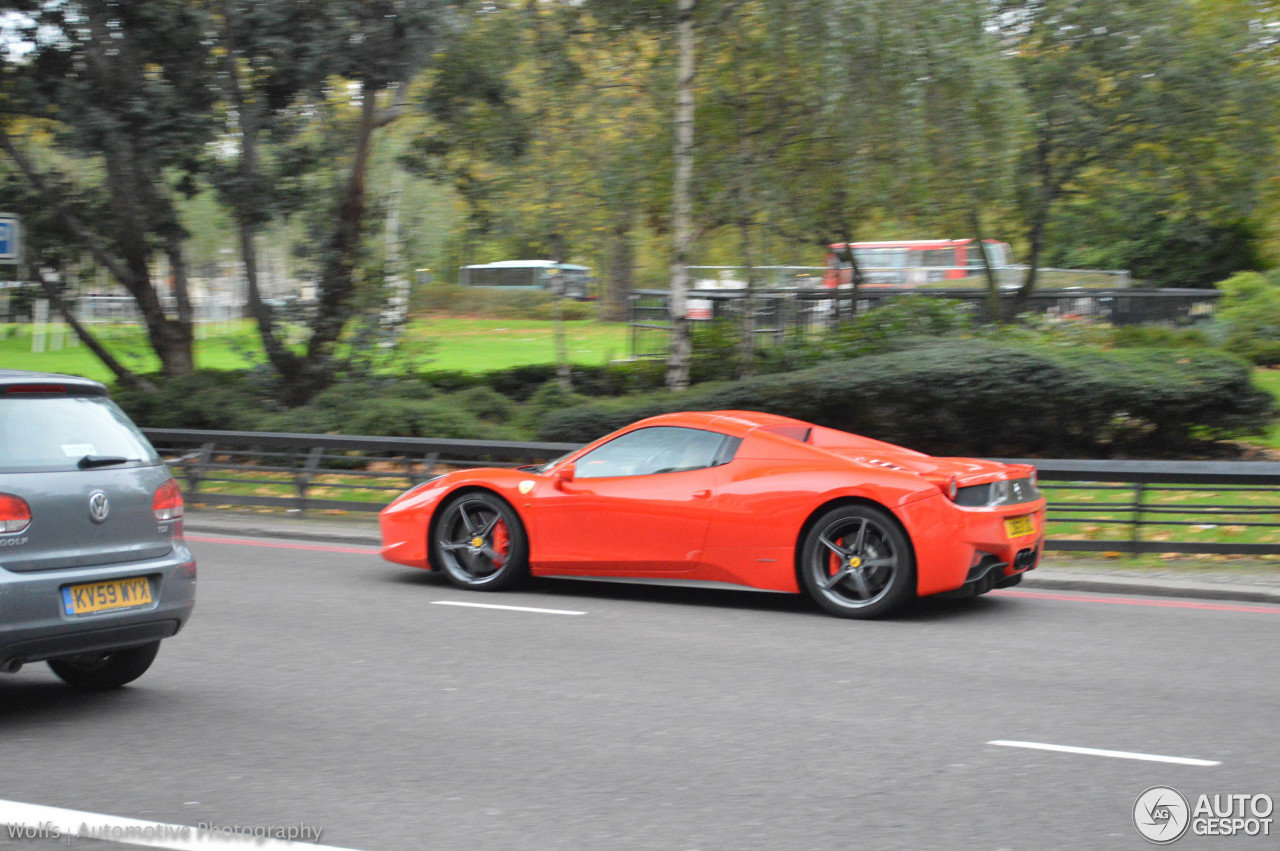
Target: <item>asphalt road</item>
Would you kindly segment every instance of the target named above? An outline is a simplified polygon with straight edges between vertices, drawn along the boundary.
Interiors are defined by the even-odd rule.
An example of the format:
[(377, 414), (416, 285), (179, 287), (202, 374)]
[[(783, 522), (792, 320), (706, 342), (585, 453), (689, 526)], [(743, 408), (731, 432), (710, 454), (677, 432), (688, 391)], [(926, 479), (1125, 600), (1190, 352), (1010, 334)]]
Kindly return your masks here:
[[(180, 825), (321, 828), (320, 843), (365, 851), (450, 849), (1113, 849), (1149, 847), (1133, 826), (1133, 802), (1149, 786), (1170, 785), (1188, 796), (1261, 792), (1280, 800), (1280, 606), (1008, 590), (968, 603), (924, 602), (903, 618), (872, 623), (837, 620), (788, 595), (543, 580), (521, 593), (495, 595), (461, 592), (422, 572), (386, 564), (366, 548), (195, 540), (201, 581), (196, 613), (185, 632), (165, 644), (152, 671), (121, 692), (85, 696), (65, 688), (41, 665), (0, 680), (0, 799)], [(1219, 765), (1185, 765), (991, 745), (997, 739), (1200, 759)], [(1184, 836), (1176, 848), (1280, 848), (1280, 813), (1269, 838)], [(112, 847), (114, 843), (6, 838), (0, 828), (0, 848)], [(577, 614), (435, 605), (448, 601), (529, 607)]]

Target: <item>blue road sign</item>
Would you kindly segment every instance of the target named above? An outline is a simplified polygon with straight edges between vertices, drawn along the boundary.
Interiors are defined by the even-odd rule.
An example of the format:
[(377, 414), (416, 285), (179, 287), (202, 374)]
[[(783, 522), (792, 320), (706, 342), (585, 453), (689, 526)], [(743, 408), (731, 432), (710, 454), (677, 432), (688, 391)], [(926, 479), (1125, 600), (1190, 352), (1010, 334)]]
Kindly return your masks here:
[(17, 264), (22, 262), (22, 234), (20, 218), (13, 214), (0, 213), (0, 264)]

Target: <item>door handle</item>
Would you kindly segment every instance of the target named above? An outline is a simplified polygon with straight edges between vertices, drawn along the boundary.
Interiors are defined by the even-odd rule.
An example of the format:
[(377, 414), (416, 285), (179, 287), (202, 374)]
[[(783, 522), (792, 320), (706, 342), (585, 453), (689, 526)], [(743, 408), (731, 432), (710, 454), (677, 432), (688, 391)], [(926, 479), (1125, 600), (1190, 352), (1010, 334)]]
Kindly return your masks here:
[(693, 498), (700, 499), (709, 499), (711, 496), (711, 492), (708, 488), (703, 490), (697, 491), (692, 494)]

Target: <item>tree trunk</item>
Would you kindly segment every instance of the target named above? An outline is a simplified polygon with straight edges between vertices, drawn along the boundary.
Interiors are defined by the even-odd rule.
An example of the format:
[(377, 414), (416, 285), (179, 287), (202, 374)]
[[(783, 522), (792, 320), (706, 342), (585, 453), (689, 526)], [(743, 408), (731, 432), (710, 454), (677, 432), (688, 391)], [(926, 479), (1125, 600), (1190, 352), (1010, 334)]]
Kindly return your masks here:
[(606, 292), (602, 318), (608, 321), (625, 321), (628, 315), (634, 256), (631, 240), (631, 219), (629, 213), (617, 217), (614, 221), (609, 243), (608, 267), (606, 275)]
[(151, 382), (135, 374), (121, 363), (78, 321), (73, 312), (58, 292), (56, 287), (41, 275), (38, 278), (46, 297), (62, 316), (64, 321), (69, 325), (77, 336), (114, 375), (120, 384), (131, 389), (154, 392), (158, 389)]
[(283, 389), (282, 400), (289, 406), (303, 405), (333, 381), (331, 360), (335, 346), (347, 321), (351, 298), (355, 289), (355, 272), (358, 264), (366, 205), (366, 178), (373, 134), (378, 125), (376, 103), (378, 91), (367, 88), (362, 93), (361, 111), (351, 171), (340, 201), (335, 229), (330, 238), (320, 280), (317, 310), (300, 373), (292, 383)]
[(1035, 207), (1033, 211), (1028, 236), (1029, 250), (1028, 267), (1023, 283), (1016, 296), (1016, 305), (1012, 308), (1014, 315), (1021, 312), (1036, 286), (1039, 266), (1050, 209), (1060, 190), (1060, 184), (1054, 180), (1051, 165), (1049, 161), (1050, 146), (1047, 140), (1042, 139), (1036, 147), (1036, 169), (1040, 179)]
[(973, 240), (978, 249), (983, 266), (988, 298), (987, 312), (991, 322), (999, 321), (1001, 314), (999, 285), (988, 255), (986, 251), (980, 216), (976, 206), (970, 206), (970, 223)]
[[(175, 289), (174, 295), (179, 317), (171, 321), (165, 313), (149, 269), (152, 253), (148, 235), (158, 230), (164, 233), (166, 246), (175, 274), (182, 273), (182, 288), (186, 284), (180, 237), (181, 229), (174, 210), (156, 184), (160, 179), (149, 166), (150, 161), (135, 148), (128, 136), (115, 127), (107, 127), (102, 133), (102, 147), (108, 191), (111, 197), (115, 239), (128, 274), (119, 281), (137, 301), (150, 343), (159, 358), (166, 378), (188, 374), (194, 370), (193, 343), (189, 302), (184, 289)], [(127, 91), (144, 85), (127, 56), (129, 44), (116, 38), (100, 8), (89, 6), (88, 21), (94, 32), (93, 42), (86, 50), (88, 64), (102, 81)], [(162, 219), (160, 227), (148, 227), (148, 220)]]
[[(860, 289), (864, 282), (864, 276), (852, 247), (853, 243), (853, 235), (851, 230), (846, 224), (842, 229), (842, 240), (845, 247), (846, 260), (850, 264), (851, 286), (852, 291), (849, 314), (851, 318), (857, 315), (857, 303)], [(840, 322), (839, 300), (838, 296), (839, 278), (837, 273), (837, 289), (836, 308), (834, 312), (837, 324)]]
[(670, 390), (681, 391), (689, 386), (692, 348), (689, 324), (687, 317), (688, 261), (693, 239), (691, 185), (693, 169), (694, 115), (695, 33), (693, 15), (698, 0), (677, 0), (677, 84), (675, 125), (673, 204), (673, 253), (668, 309), (672, 327), (667, 360), (666, 385)]
[(400, 215), (406, 174), (398, 166), (394, 171), (391, 191), (388, 199), (385, 229), (383, 274), (386, 283), (382, 316), (382, 338), (379, 344), (386, 348), (394, 347), (400, 339), (408, 319), (411, 282), (403, 263), (400, 250)]
[[(557, 380), (561, 388), (566, 392), (572, 391), (571, 368), (569, 361), (563, 309), (565, 296), (564, 285), (553, 281), (551, 291), (554, 299), (553, 306), (553, 337)], [(562, 264), (565, 253), (563, 234), (556, 232), (550, 235), (553, 262)]]
[(755, 324), (756, 302), (755, 296), (756, 284), (756, 273), (750, 233), (750, 222), (744, 219), (740, 221), (741, 248), (742, 256), (746, 269), (746, 288), (744, 293), (738, 352), (737, 378), (743, 379), (752, 377), (755, 373), (755, 356), (756, 334)]
[(259, 118), (256, 108), (246, 102), (240, 79), (235, 11), (232, 0), (223, 0), (226, 85), (229, 102), (235, 107), (241, 132), (241, 151), (239, 169), (241, 184), (234, 196), (233, 213), (236, 219), (242, 262), (246, 278), (248, 307), (256, 323), (266, 356), (273, 370), (285, 386), (295, 386), (301, 378), (302, 360), (287, 348), (276, 333), (271, 308), (262, 299), (256, 250), (256, 238), (262, 214), (255, 189), (261, 182), (258, 132)]

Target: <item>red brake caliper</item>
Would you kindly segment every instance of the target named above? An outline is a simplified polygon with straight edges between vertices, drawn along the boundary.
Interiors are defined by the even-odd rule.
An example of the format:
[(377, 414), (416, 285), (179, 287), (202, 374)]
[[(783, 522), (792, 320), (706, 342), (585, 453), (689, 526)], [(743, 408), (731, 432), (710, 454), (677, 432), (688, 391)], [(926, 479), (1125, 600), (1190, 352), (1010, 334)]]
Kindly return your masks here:
[[(828, 576), (833, 576), (838, 573), (841, 568), (841, 559), (835, 552), (829, 552), (828, 559)], [(833, 542), (840, 547), (844, 546), (843, 538), (839, 538)]]
[(494, 527), (492, 534), (492, 548), (500, 557), (500, 559), (494, 559), (495, 567), (500, 567), (504, 564), (509, 553), (510, 545), (510, 541), (508, 529), (504, 521), (498, 520)]

